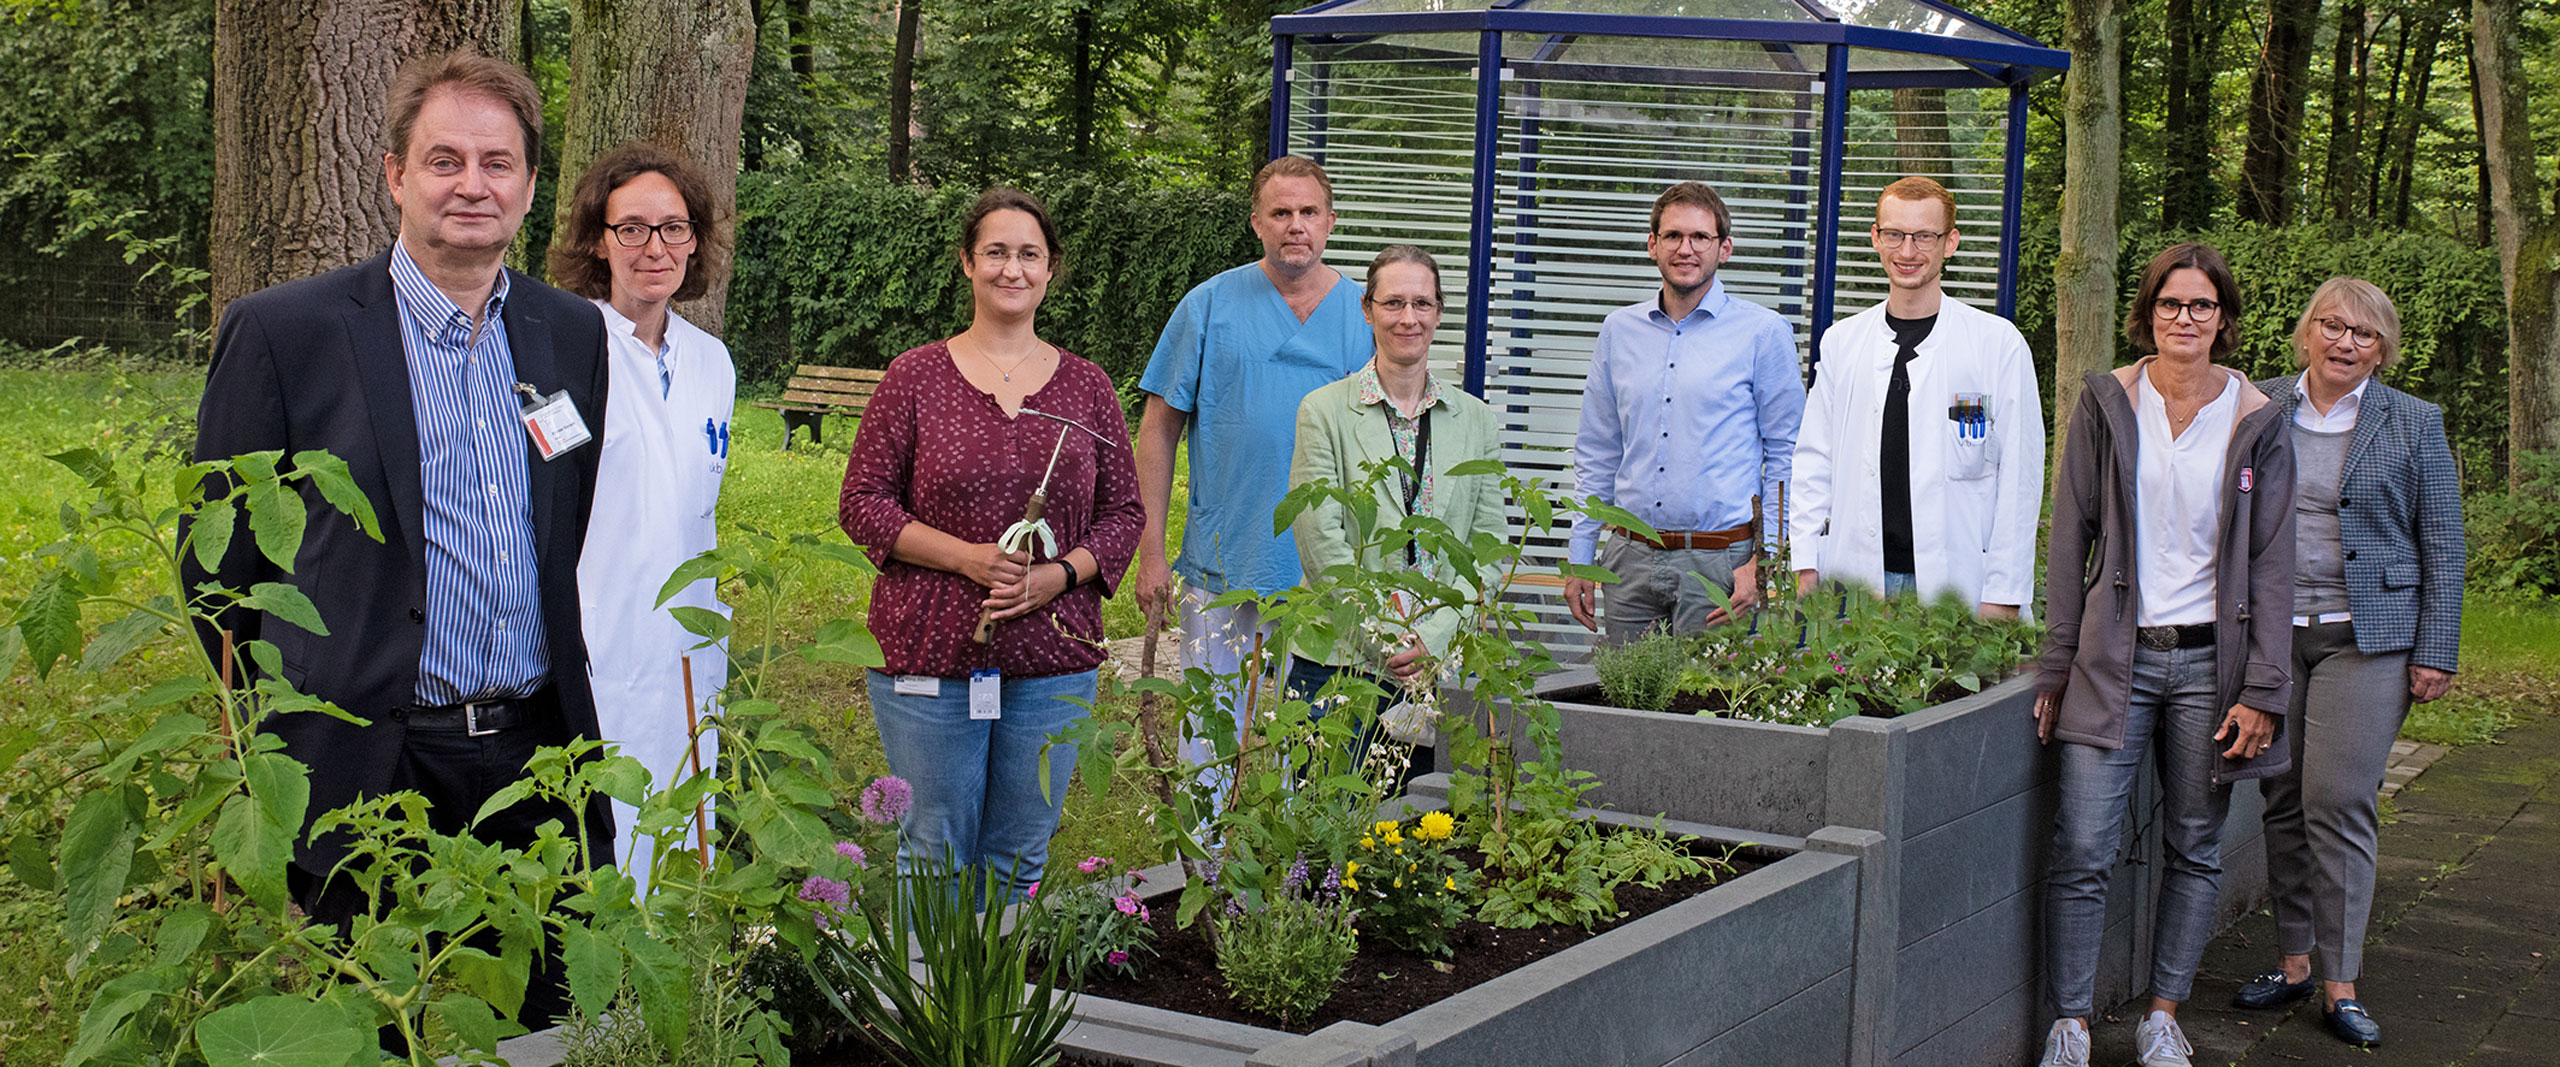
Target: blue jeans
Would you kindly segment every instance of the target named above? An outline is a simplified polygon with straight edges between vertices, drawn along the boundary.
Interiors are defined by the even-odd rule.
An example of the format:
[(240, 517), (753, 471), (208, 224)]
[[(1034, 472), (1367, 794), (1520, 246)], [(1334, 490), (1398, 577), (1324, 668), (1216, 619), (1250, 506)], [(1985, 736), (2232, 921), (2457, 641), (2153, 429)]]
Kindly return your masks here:
[(2107, 884), (2121, 846), (2131, 792), (2146, 754), (2154, 757), (2160, 781), (2165, 864), (2161, 875), (2150, 986), (2151, 996), (2178, 1002), (2188, 1000), (2201, 955), (2210, 937), (2220, 895), (2220, 840), (2231, 793), (2211, 783), (2223, 745), (2212, 740), (2226, 709), (2216, 706), (2214, 648), (2167, 650), (2135, 649), (2130, 703), (2123, 748), (2112, 750), (2065, 741), (2061, 759), (2061, 792), (2046, 909), (2046, 992), (2057, 1017), (2087, 1018), (2093, 1014), (2094, 985), (2105, 921)]
[(1883, 594), (1888, 597), (1917, 597), (1916, 573), (1886, 572), (1884, 576)]
[[(912, 804), (903, 822), (899, 867), (952, 862), (1011, 874), (1017, 889), (1040, 880), (1075, 764), (1075, 745), (1051, 747), (1044, 772), (1040, 755), (1049, 738), (1088, 714), (1065, 698), (1096, 699), (1097, 671), (1033, 678), (1003, 678), (999, 720), (969, 719), (967, 678), (944, 678), (936, 697), (896, 694), (892, 675), (868, 671), (868, 688), (875, 721), (891, 771), (911, 784)], [(1042, 774), (1049, 785), (1043, 797)]]

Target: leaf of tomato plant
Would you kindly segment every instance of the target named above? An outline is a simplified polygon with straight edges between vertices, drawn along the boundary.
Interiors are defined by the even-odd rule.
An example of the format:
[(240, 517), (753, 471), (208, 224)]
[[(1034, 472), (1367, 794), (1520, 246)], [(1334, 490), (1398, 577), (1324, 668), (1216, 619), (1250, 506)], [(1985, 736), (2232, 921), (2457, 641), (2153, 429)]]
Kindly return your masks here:
[(669, 610), (673, 617), (690, 632), (709, 641), (719, 641), (729, 637), (733, 629), (730, 619), (715, 611), (693, 606), (679, 606)]
[(295, 560), (304, 537), (307, 518), (305, 505), (298, 494), (281, 482), (266, 480), (251, 484), (247, 493), (250, 515), (250, 526), (260, 551), (281, 570), (292, 574)]
[(57, 661), (77, 655), (81, 649), (80, 596), (72, 585), (68, 572), (56, 568), (39, 577), (34, 588), (20, 605), (14, 624), (40, 677), (47, 677)]
[(101, 627), (98, 635), (89, 642), (78, 669), (87, 673), (101, 673), (137, 648), (159, 636), (168, 623), (162, 612), (175, 613), (175, 601), (166, 595), (154, 598), (145, 609), (137, 609), (120, 619)]
[(81, 1019), (77, 1038), (63, 1060), (64, 1067), (78, 1067), (89, 1062), (107, 1047), (129, 1018), (155, 998), (176, 996), (184, 980), (182, 972), (161, 968), (121, 975), (103, 984), (92, 998)]
[(195, 1037), (209, 1067), (342, 1067), (376, 1040), (373, 1032), (348, 1026), (345, 1017), (336, 1007), (288, 996), (267, 996), (216, 1011), (196, 1024)]
[(663, 607), (668, 601), (693, 583), (706, 579), (717, 580), (729, 564), (714, 550), (683, 561), (662, 585), (653, 606)]
[(526, 1032), (525, 1028), (511, 1020), (500, 1018), (488, 1004), (476, 998), (458, 994), (449, 994), (432, 1000), (428, 1009), (470, 1049), (494, 1053), (499, 1040)]
[(635, 924), (624, 929), (623, 945), (631, 964), (630, 974), (644, 1022), (663, 1048), (680, 1050), (688, 1028), (686, 967), (674, 950), (651, 936), (647, 930)]
[(238, 602), (240, 607), (268, 612), (280, 620), (302, 628), (316, 635), (327, 637), (329, 633), (316, 607), (306, 595), (295, 586), (281, 583), (264, 582), (253, 585), (249, 595)]
[(609, 1006), (621, 983), (622, 971), (622, 951), (619, 944), (606, 938), (589, 925), (573, 923), (561, 929), (561, 942), (566, 979), (571, 997), (580, 1013), (590, 1018), (600, 1018)]
[(325, 451), (308, 450), (295, 453), (293, 463), (297, 474), (304, 476), (318, 489), (324, 500), (341, 512), (355, 519), (367, 536), (376, 541), (382, 540), (377, 517), (371, 502), (351, 477), (345, 461)]
[(11, 871), (22, 883), (39, 892), (51, 892), (55, 885), (55, 873), (46, 839), (33, 829), (14, 835), (8, 843), (8, 861)]
[(93, 488), (102, 488), (114, 479), (113, 462), (95, 450), (81, 446), (44, 457), (69, 469)]
[(59, 872), (65, 910), (64, 935), (72, 951), (70, 966), (75, 975), (113, 921), (116, 902), (126, 887), (139, 834), (132, 801), (124, 789), (103, 789), (90, 792), (75, 805), (62, 833)]
[(208, 502), (196, 515), (188, 528), (188, 543), (199, 566), (207, 572), (217, 571), (226, 555), (237, 528), (238, 508), (229, 498)]

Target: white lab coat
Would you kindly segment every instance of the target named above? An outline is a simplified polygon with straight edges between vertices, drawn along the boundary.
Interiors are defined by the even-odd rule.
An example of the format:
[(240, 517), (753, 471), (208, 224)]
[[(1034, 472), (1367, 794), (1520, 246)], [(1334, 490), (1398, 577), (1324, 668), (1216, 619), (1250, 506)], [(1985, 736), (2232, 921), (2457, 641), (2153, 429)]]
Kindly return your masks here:
[[(1925, 599), (1952, 591), (1966, 602), (2029, 606), (2034, 587), (2036, 534), (2043, 492), (2045, 441), (2039, 390), (2028, 347), (2011, 322), (1948, 297), (1910, 367), (1909, 447), (1916, 584)], [(1825, 334), (1795, 453), (1788, 525), (1794, 568), (1817, 567), (1823, 576), (1881, 588), (1883, 580), (1882, 507), (1879, 467), (1884, 401), (1896, 347), (1881, 304), (1834, 325)], [(1984, 396), (1989, 428), (1981, 438), (1965, 437), (1947, 413), (1959, 392)]]
[[(638, 760), (652, 773), (653, 788), (663, 790), (689, 777), (684, 663), (689, 660), (697, 714), (717, 711), (716, 695), (727, 680), (727, 663), (723, 647), (693, 648), (701, 640), (677, 622), (669, 609), (690, 605), (728, 614), (710, 580), (697, 581), (659, 608), (658, 593), (678, 565), (716, 546), (715, 508), (725, 469), (737, 380), (724, 344), (670, 311), (666, 335), (672, 384), (662, 396), (657, 355), (634, 334), (634, 324), (603, 301), (597, 301), (608, 328), (610, 391), (591, 517), (579, 569), (583, 625), (602, 739)], [(632, 844), (635, 809), (615, 801), (617, 859), (647, 887), (647, 842)], [(716, 752), (716, 739), (706, 732), (699, 753), (707, 770)]]

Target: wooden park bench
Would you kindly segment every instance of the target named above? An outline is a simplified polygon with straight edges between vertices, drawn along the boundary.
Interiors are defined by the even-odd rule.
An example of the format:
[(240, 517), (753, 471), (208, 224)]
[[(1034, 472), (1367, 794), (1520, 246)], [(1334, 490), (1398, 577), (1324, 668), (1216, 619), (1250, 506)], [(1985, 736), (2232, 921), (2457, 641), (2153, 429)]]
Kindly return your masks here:
[(883, 370), (863, 369), (803, 364), (798, 366), (779, 402), (756, 402), (754, 406), (776, 410), (781, 413), (786, 429), (786, 451), (790, 446), (792, 437), (797, 430), (806, 426), (811, 443), (820, 443), (823, 418), (830, 413), (860, 417), (885, 374)]

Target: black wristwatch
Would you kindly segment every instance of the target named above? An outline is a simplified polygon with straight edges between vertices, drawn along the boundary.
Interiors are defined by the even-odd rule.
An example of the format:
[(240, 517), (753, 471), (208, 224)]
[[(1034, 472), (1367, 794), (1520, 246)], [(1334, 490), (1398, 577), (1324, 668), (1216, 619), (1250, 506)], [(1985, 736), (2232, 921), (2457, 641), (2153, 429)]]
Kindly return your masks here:
[(1079, 571), (1063, 556), (1050, 561), (1064, 569), (1066, 577), (1066, 589), (1070, 590), (1080, 582)]

